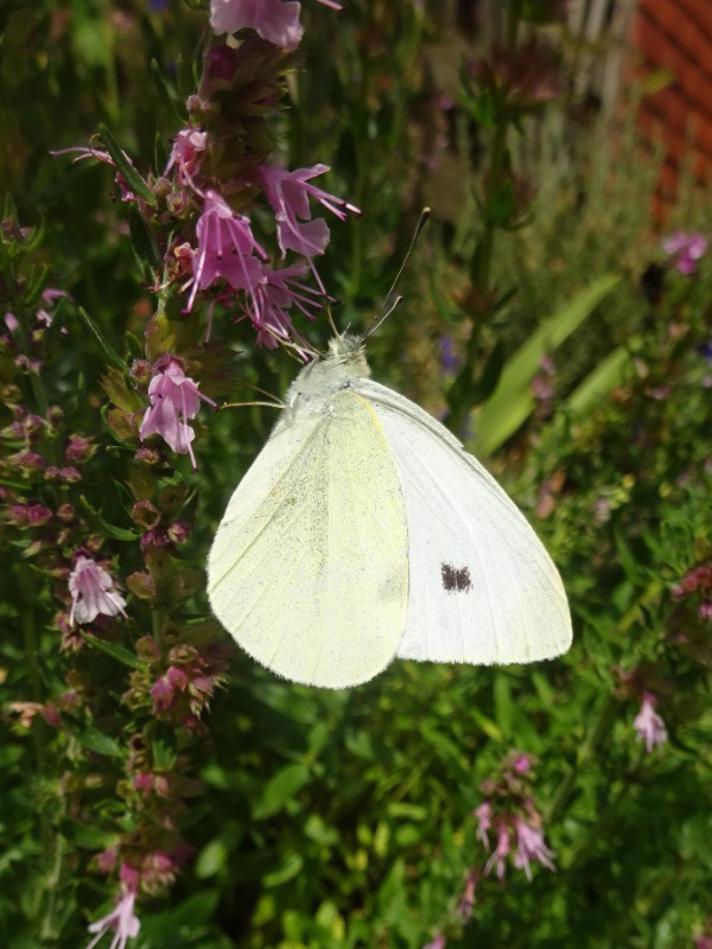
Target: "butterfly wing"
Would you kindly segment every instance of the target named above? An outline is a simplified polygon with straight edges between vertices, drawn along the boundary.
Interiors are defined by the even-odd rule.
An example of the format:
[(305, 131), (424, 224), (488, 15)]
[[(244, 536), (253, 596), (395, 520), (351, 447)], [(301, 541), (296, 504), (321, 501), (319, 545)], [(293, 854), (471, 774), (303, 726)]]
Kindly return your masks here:
[(408, 597), (407, 529), (398, 473), (380, 423), (370, 404), (351, 390), (344, 390), (323, 403), (319, 411), (287, 411), (265, 446), (233, 494), (215, 538), (208, 561), (208, 591), (213, 612), (244, 650), (275, 673), (302, 684), (339, 688), (360, 684), (378, 673), (393, 659), (404, 628)]
[(569, 649), (572, 633), (568, 603), (558, 571), (531, 526), (493, 477), (444, 427), (415, 404), (380, 384), (364, 379), (357, 390), (371, 402), (381, 422), (399, 470), (407, 514), (409, 545), (410, 592), (406, 628), (397, 652), (400, 657), (421, 660), (483, 664), (526, 662), (557, 656)]

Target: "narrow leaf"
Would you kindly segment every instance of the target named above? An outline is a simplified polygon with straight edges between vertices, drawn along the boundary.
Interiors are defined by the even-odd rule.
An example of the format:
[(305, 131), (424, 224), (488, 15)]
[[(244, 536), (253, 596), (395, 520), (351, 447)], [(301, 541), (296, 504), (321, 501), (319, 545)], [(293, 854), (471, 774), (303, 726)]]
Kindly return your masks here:
[(80, 498), (80, 502), (89, 517), (102, 532), (115, 539), (120, 541), (131, 542), (140, 538), (140, 533), (114, 525), (104, 519), (102, 515), (94, 508), (83, 494)]
[(131, 163), (109, 130), (104, 124), (99, 124), (99, 135), (111, 157), (117, 169), (122, 175), (131, 189), (145, 200), (151, 207), (155, 207), (157, 203), (155, 196), (139, 173)]
[(122, 757), (122, 751), (117, 741), (110, 736), (100, 731), (93, 726), (87, 726), (79, 738), (82, 745), (92, 751), (98, 754), (113, 757)]
[(137, 655), (124, 647), (90, 635), (82, 634), (82, 637), (88, 645), (101, 651), (108, 655), (117, 661), (133, 669), (146, 669), (146, 664)]
[(496, 393), (480, 410), (476, 418), (475, 428), (478, 453), (486, 455), (494, 451), (512, 435), (533, 411), (535, 402), (529, 390), (530, 384), (537, 372), (542, 358), (556, 349), (593, 313), (601, 302), (619, 283), (621, 279), (617, 274), (608, 274), (598, 279), (545, 321), (507, 362), (501, 374)]
[(106, 339), (95, 322), (91, 318), (84, 308), (80, 306), (77, 310), (90, 332), (94, 337), (107, 361), (124, 372), (126, 371), (126, 365), (116, 351)]

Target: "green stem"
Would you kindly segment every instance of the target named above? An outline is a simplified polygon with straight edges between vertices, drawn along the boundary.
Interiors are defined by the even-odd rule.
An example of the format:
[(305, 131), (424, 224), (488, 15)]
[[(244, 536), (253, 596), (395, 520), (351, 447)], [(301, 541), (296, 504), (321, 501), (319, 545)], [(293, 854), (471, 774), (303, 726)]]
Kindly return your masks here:
[[(461, 431), (472, 408), (472, 388), (474, 369), (479, 347), (480, 330), (487, 312), (474, 316), (469, 337), (466, 345), (464, 362), (448, 393), (450, 427), (457, 433)], [(472, 282), (481, 299), (488, 300), (491, 289), (491, 272), (497, 226), (490, 220), (485, 220), (483, 232), (475, 252), (476, 256), (473, 262)], [(501, 186), (502, 178), (507, 162), (507, 139), (510, 123), (509, 115), (504, 110), (496, 126), (492, 142), (486, 191), (495, 195)], [(516, 47), (519, 18), (519, 0), (510, 0), (507, 17), (506, 32), (506, 53), (512, 53)]]

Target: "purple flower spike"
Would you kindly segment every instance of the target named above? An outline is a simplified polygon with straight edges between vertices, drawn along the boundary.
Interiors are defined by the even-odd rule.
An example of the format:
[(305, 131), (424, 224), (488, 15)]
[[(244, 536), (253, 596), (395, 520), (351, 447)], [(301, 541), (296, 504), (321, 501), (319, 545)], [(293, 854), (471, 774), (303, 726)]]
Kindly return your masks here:
[(195, 436), (193, 428), (187, 423), (198, 414), (201, 399), (215, 408), (215, 402), (199, 391), (198, 384), (184, 373), (181, 361), (169, 354), (164, 354), (155, 364), (153, 368), (154, 373), (148, 391), (150, 405), (145, 414), (139, 430), (140, 438), (144, 440), (154, 434), (159, 434), (176, 453), (189, 454), (193, 468), (197, 467), (192, 447), (192, 442)]
[(651, 753), (655, 746), (664, 744), (667, 740), (667, 732), (664, 721), (654, 710), (656, 699), (651, 693), (644, 693), (641, 708), (633, 724), (640, 740), (644, 741), (647, 753)]

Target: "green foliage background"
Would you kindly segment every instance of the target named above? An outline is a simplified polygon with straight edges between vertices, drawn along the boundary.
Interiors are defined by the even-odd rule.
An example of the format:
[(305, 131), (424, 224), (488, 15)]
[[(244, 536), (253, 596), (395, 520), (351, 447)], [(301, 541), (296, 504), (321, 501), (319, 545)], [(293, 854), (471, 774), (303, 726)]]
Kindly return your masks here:
[[(505, 355), (502, 379), (472, 419), (468, 446), (482, 454), (532, 520), (562, 571), (574, 614), (575, 643), (567, 657), (538, 666), (489, 669), (397, 663), (367, 686), (344, 693), (305, 689), (277, 681), (235, 649), (227, 685), (213, 702), (187, 834), (198, 855), (168, 895), (141, 905), (142, 928), (135, 949), (419, 947), (445, 924), (449, 945), (544, 949), (557, 946), (675, 949), (690, 946), (712, 909), (711, 629), (671, 599), (670, 588), (694, 565), (710, 558), (711, 406), (702, 347), (709, 339), (712, 268), (707, 258), (694, 280), (669, 272), (663, 302), (650, 305), (638, 283), (647, 264), (663, 261), (648, 210), (656, 169), (644, 163), (630, 126), (593, 119), (575, 125), (561, 101), (537, 118), (539, 147), (516, 159), (538, 192), (520, 228), (497, 235), (491, 278), (501, 293), (517, 290), (480, 330), (475, 369), (481, 379), (497, 342)], [(302, 64), (277, 129), (289, 167), (328, 162), (334, 188), (363, 209), (363, 217), (338, 225), (320, 273), (336, 298), (338, 325), (364, 326), (375, 312), (403, 255), (422, 204), (433, 204), (433, 221), (402, 284), (405, 301), (370, 347), (373, 375), (438, 412), (453, 378), (440, 365), (439, 338), (448, 334), (462, 350), (473, 324), (466, 290), (481, 217), (475, 200), (487, 138), (459, 105), (446, 119), (433, 103), (438, 93), (459, 97), (455, 54), (474, 50), (478, 41), (438, 4), (354, 0), (338, 15), (307, 2)], [(137, 0), (6, 0), (1, 12), (0, 177), (9, 197), (5, 213), (42, 232), (34, 258), (93, 317), (116, 350), (127, 351), (126, 331), (141, 335), (151, 301), (106, 167), (50, 157), (49, 150), (84, 143), (104, 121), (141, 169), (165, 163), (165, 142), (180, 128), (183, 100), (193, 89), (205, 14), (175, 0), (160, 12)], [(11, 949), (82, 945), (84, 926), (108, 896), (103, 881), (86, 867), (115, 808), (110, 784), (95, 799), (95, 824), (53, 811), (61, 770), (36, 775), (32, 741), (7, 718), (1, 756), (0, 942)], [(513, 748), (536, 756), (535, 793), (558, 869), (481, 882), (471, 922), (462, 929), (448, 922), (468, 870), (485, 862), (470, 812), (483, 798), (480, 787)], [(45, 384), (79, 430), (100, 435), (103, 448), (88, 495), (111, 524), (126, 522), (126, 498), (114, 480), (123, 471), (102, 426), (101, 356), (71, 303), (66, 306), (70, 345), (57, 338), (56, 356), (43, 372)], [(197, 517), (187, 559), (199, 568), (227, 497), (270, 431), (269, 412), (250, 409), (211, 416), (198, 439)], [(226, 351), (229, 395), (244, 398), (243, 379), (280, 393), (296, 369), (283, 353), (254, 352), (244, 328), (218, 327)], [(14, 567), (0, 575), (4, 701), (27, 697), (28, 665), (22, 653), (18, 602), (28, 595)], [(615, 669), (641, 668), (671, 734), (668, 744), (646, 757), (631, 727), (640, 699), (620, 691)], [(49, 598), (38, 603), (38, 652), (48, 687), (62, 675)], [(96, 691), (122, 694), (128, 670), (109, 657), (92, 654)], [(544, 354), (555, 360), (554, 398), (542, 409), (529, 386)], [(710, 232), (709, 204), (696, 199), (675, 212), (677, 224)], [(48, 846), (37, 821), (44, 808), (56, 832)], [(51, 892), (54, 927), (37, 933)], [(329, 336), (324, 320), (308, 331), (322, 345)], [(153, 78), (151, 59), (168, 79), (172, 96)], [(536, 514), (548, 489), (554, 501), (544, 518)], [(438, 134), (449, 138), (438, 163)], [(558, 118), (570, 123), (562, 145)], [(195, 613), (208, 615), (202, 592)]]

